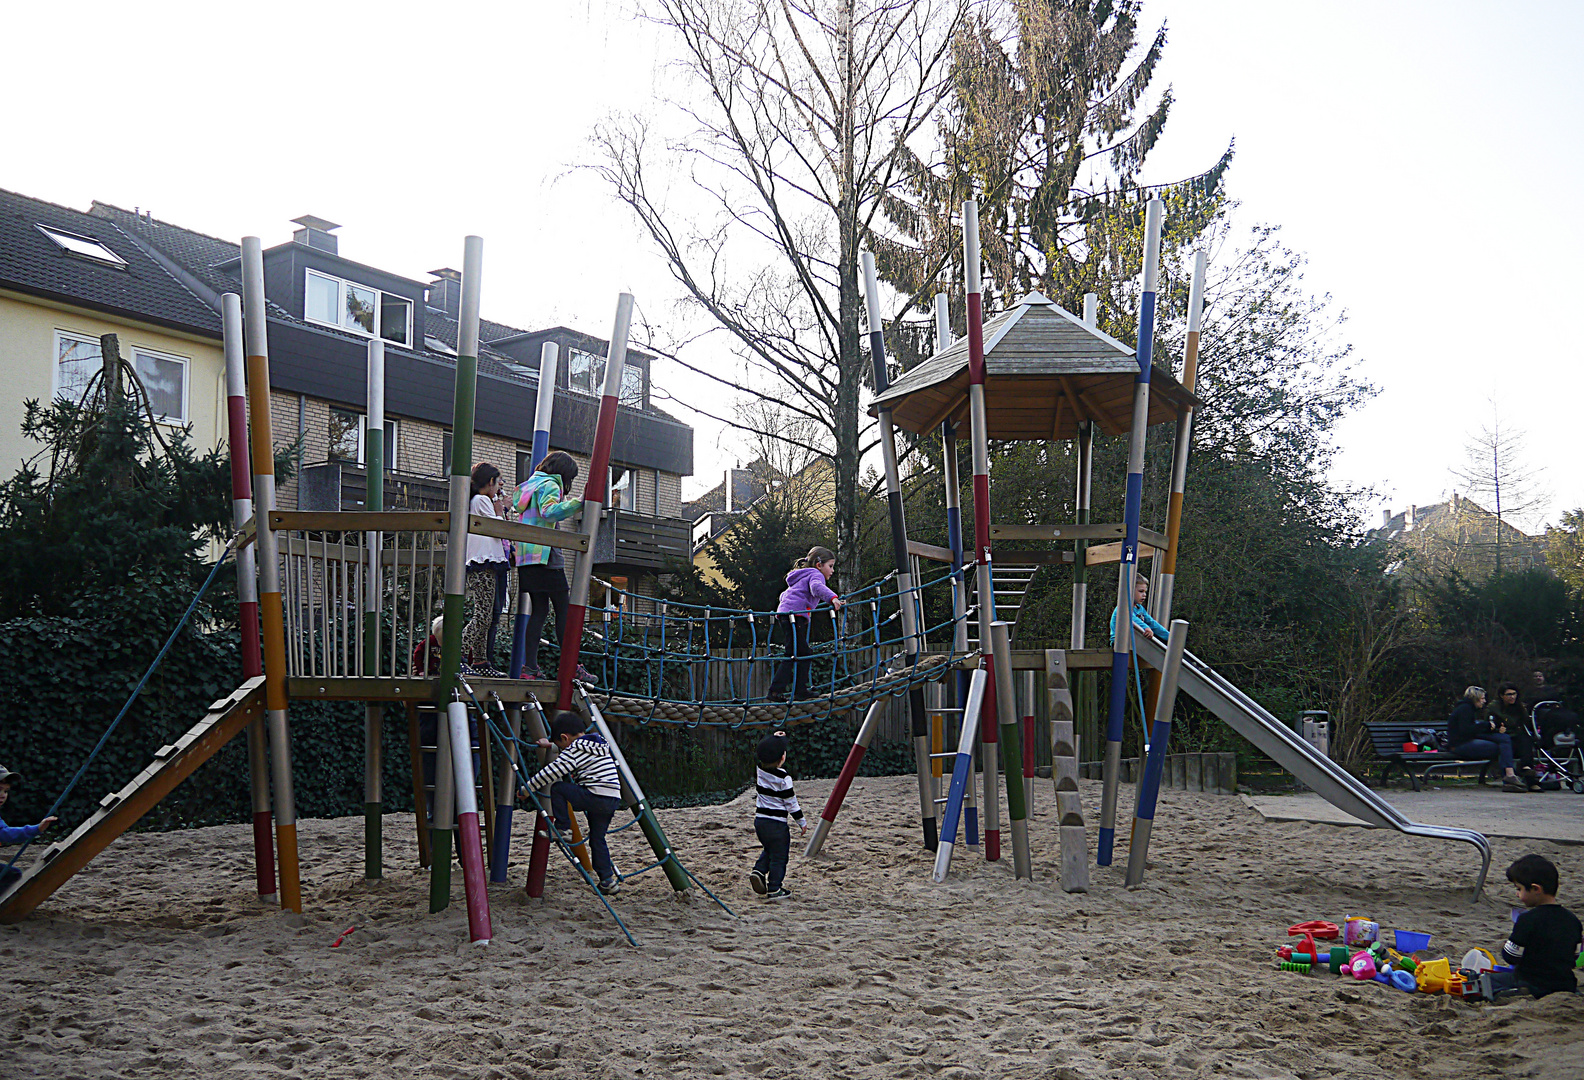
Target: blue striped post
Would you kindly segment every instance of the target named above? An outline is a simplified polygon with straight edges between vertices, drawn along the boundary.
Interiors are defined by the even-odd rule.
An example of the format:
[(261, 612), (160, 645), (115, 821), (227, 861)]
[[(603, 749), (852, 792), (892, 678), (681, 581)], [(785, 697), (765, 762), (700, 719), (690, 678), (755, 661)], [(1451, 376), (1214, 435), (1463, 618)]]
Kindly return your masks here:
[(939, 836), (933, 879), (937, 883), (943, 883), (949, 870), (966, 791), (973, 781), (973, 758), (979, 718), (990, 674), (981, 666), (971, 673), (956, 757), (953, 764), (952, 777)]
[(1170, 626), (1166, 655), (1144, 769), (1137, 787), (1136, 806), (1125, 881), (1126, 886), (1136, 886), (1142, 882), (1149, 843), (1171, 728), (1172, 716), (1185, 647), (1188, 624), (1182, 620), (1174, 620)]
[(1119, 566), (1118, 600), (1108, 712), (1097, 864), (1105, 867), (1112, 864), (1124, 721), (1132, 640), (1133, 589), (1137, 563), (1145, 442), (1147, 430), (1152, 348), (1160, 243), (1164, 206), (1161, 199), (1151, 199), (1147, 205), (1143, 265), (1143, 282), (1136, 353), (1138, 366), (1133, 407), (1124, 513), (1125, 532)]

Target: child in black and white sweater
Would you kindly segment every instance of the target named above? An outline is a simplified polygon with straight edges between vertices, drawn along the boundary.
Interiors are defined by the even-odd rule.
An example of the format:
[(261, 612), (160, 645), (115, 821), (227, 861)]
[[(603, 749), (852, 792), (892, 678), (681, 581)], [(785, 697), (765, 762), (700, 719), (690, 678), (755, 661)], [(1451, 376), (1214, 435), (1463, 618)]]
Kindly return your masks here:
[(784, 768), (787, 749), (786, 733), (778, 731), (760, 741), (757, 752), (755, 832), (763, 850), (749, 876), (750, 884), (754, 891), (770, 900), (787, 899), (793, 894), (783, 885), (790, 849), (790, 821), (796, 821), (805, 835), (808, 828), (789, 775)]

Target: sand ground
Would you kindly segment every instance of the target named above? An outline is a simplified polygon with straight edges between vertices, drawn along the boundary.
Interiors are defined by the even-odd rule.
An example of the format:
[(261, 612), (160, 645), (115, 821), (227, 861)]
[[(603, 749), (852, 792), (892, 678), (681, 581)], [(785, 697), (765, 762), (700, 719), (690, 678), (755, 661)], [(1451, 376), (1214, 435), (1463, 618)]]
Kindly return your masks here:
[[(416, 870), (411, 816), (386, 817), (387, 877), (372, 885), (361, 879), (361, 818), (300, 822), (305, 915), (266, 909), (254, 896), (246, 826), (124, 837), (20, 925), (0, 927), (9, 999), (0, 1024), (0, 1073), (7, 1077), (427, 1077), (460, 1078), (742, 1076), (761, 1078), (884, 1077), (1584, 1077), (1584, 996), (1490, 1007), (1274, 969), (1271, 958), (1289, 923), (1364, 913), (1388, 926), (1433, 932), (1433, 955), (1501, 947), (1512, 901), (1500, 871), (1518, 854), (1537, 849), (1561, 867), (1564, 901), (1584, 909), (1584, 846), (1500, 839), (1486, 899), (1469, 903), (1476, 858), (1467, 846), (1321, 824), (1267, 821), (1237, 798), (1163, 791), (1145, 886), (1124, 890), (1125, 849), (1085, 896), (1061, 893), (1052, 876), (1056, 847), (1049, 782), (1038, 784), (1031, 831), (1037, 880), (1014, 882), (1010, 854), (997, 864), (962, 846), (951, 880), (936, 887), (918, 839), (916, 793), (908, 777), (859, 780), (821, 858), (791, 861), (793, 900), (770, 906), (751, 897), (743, 875), (756, 852), (749, 802), (661, 812), (663, 824), (693, 871), (739, 914), (730, 918), (701, 896), (680, 902), (657, 871), (628, 884), (616, 904), (642, 945), (634, 950), (556, 855), (545, 901), (530, 902), (521, 890), (531, 821), (521, 814), (511, 884), (491, 890), (495, 940), (486, 949), (468, 945), (460, 873), (449, 912), (427, 915), (427, 875)], [(614, 840), (617, 862), (631, 869), (649, 860), (636, 829)], [(830, 782), (800, 783), (805, 805), (818, 811)], [(1097, 810), (1099, 785), (1086, 783), (1086, 801)], [(330, 943), (351, 924), (359, 928), (337, 949)]]

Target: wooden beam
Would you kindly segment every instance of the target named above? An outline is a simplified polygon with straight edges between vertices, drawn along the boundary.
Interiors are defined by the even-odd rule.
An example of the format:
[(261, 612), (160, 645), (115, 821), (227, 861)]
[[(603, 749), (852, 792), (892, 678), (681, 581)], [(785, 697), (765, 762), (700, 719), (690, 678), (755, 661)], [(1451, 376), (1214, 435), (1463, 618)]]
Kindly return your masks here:
[(273, 511), (268, 514), (268, 523), (271, 530), (336, 531), (366, 532), (370, 531), (391, 532), (446, 532), (449, 528), (450, 513), (430, 511), (342, 512), (298, 511)]
[(952, 551), (948, 548), (926, 544), (918, 541), (907, 540), (907, 549), (909, 554), (919, 557), (949, 564), (953, 558)]
[(922, 429), (920, 434), (927, 434), (934, 431), (958, 409), (963, 403), (961, 396), (953, 392), (954, 388), (948, 382), (944, 389), (948, 396), (948, 401), (945, 407), (937, 410), (929, 422)]
[(1075, 560), (1073, 551), (1045, 551), (992, 549), (995, 562), (1010, 565), (1055, 565), (1073, 563)]
[(240, 551), (257, 540), (257, 518), (256, 514), (246, 521), (238, 531), (236, 550)]
[[(1100, 670), (1111, 670), (1113, 653), (1111, 649), (1094, 649), (1072, 650), (1065, 650), (1069, 669)], [(1043, 672), (1046, 668), (1045, 651), (1037, 649), (1013, 649), (1011, 654), (1013, 670), (1021, 671), (1030, 670)], [(975, 657), (960, 662), (967, 669), (971, 671), (981, 658)]]
[[(1115, 543), (1095, 545), (1088, 548), (1086, 554), (1086, 565), (1091, 565), (1120, 562), (1122, 545), (1120, 541)], [(1153, 557), (1157, 552), (1157, 548), (1141, 543), (1139, 549), (1138, 557), (1140, 561)]]
[(992, 540), (1085, 540), (1106, 539), (1125, 536), (1125, 526), (1120, 523), (1099, 523), (1077, 524), (1055, 525), (991, 525), (990, 531)]
[[(1088, 414), (1099, 422), (1103, 433), (1114, 436), (1127, 432), (1131, 425), (1131, 417), (1125, 422), (1119, 422), (1116, 417), (1110, 410), (1099, 404), (1086, 391), (1070, 386), (1070, 377), (1063, 377), (1064, 388), (1074, 395), (1085, 407)], [(1111, 430), (1105, 430), (1109, 423)]]
[[(294, 699), (379, 701), (407, 701), (419, 704), (432, 704), (434, 688), (440, 680), (423, 678), (349, 677), (319, 678), (293, 677), (288, 680), (288, 696)], [(530, 693), (542, 700), (552, 700), (557, 689), (554, 681), (535, 681), (468, 677), (468, 682), (481, 697), (487, 691), (494, 691), (503, 701), (514, 702), (526, 701)]]
[(469, 534), (487, 536), (582, 552), (588, 550), (588, 538), (586, 534), (560, 531), (550, 528), (476, 515), (469, 515)]
[(1065, 401), (1065, 397), (1057, 397), (1055, 401), (1051, 426), (1050, 440), (1054, 441), (1058, 440), (1061, 428), (1062, 416), (1062, 412)]

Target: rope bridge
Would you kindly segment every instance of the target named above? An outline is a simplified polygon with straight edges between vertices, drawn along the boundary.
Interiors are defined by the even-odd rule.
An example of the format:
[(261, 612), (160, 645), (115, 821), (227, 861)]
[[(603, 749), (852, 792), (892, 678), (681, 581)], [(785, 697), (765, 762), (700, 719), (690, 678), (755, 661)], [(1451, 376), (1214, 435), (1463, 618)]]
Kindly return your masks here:
[[(598, 673), (601, 686), (589, 690), (607, 716), (642, 725), (657, 722), (690, 727), (770, 727), (823, 720), (839, 713), (865, 708), (879, 698), (906, 694), (913, 686), (942, 677), (962, 656), (952, 650), (954, 620), (946, 590), (954, 575), (971, 571), (969, 566), (960, 571), (947, 570), (905, 591), (895, 589), (895, 572), (845, 597), (842, 609), (820, 608), (811, 615), (809, 697), (798, 701), (772, 702), (765, 693), (773, 666), (787, 657), (776, 628), (776, 613), (655, 600), (603, 582), (616, 606), (605, 611), (604, 633), (584, 642), (583, 660)], [(914, 663), (908, 664), (909, 645), (902, 632), (901, 603), (912, 603), (921, 632)], [(946, 615), (931, 626), (926, 617), (924, 598), (939, 590)], [(654, 613), (633, 613), (634, 599), (656, 605)], [(930, 638), (945, 643), (946, 652), (927, 652)]]

